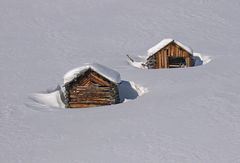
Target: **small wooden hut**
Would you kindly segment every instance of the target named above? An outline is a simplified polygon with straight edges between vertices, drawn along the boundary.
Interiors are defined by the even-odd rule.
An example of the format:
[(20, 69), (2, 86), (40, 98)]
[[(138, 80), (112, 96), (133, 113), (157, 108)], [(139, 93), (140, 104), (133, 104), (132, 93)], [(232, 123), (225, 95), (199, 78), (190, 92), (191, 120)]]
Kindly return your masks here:
[(150, 49), (148, 51), (148, 56), (147, 60), (146, 65), (149, 69), (153, 69), (170, 68), (174, 68), (189, 67), (193, 66), (193, 53), (192, 49), (183, 44), (178, 41), (171, 39), (165, 39)]
[(118, 85), (121, 81), (119, 73), (102, 65), (98, 64), (93, 64), (77, 68), (68, 72), (64, 77), (65, 97), (65, 104), (67, 108), (80, 108), (93, 107), (107, 105), (115, 104), (120, 102), (119, 95)]

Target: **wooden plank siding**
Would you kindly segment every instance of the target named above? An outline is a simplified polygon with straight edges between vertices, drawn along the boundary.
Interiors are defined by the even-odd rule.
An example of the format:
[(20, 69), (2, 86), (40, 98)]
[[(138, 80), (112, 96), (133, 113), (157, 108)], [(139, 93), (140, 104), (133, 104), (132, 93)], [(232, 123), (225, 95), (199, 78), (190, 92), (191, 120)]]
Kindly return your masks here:
[(168, 44), (168, 45), (161, 49), (157, 52), (148, 58), (146, 64), (149, 69), (155, 69), (166, 68), (170, 68), (171, 66), (169, 61), (169, 57), (176, 57), (182, 58), (184, 59), (186, 64), (184, 65), (187, 67), (191, 67), (193, 64), (192, 54), (191, 54), (178, 45), (174, 42), (172, 42)]
[(119, 98), (119, 93), (117, 84), (110, 81), (96, 72), (90, 69), (83, 74), (78, 77), (72, 82), (68, 83), (70, 84), (65, 85), (66, 91), (66, 98), (67, 103), (66, 107), (71, 108), (82, 108), (99, 106), (108, 105), (119, 103), (120, 99)]

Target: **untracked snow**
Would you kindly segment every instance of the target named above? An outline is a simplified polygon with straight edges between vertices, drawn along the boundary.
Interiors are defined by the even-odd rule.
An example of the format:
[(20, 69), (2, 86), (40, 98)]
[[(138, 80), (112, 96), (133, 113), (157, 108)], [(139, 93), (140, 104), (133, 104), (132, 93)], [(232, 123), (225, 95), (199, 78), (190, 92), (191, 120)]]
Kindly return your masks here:
[[(7, 163), (240, 163), (240, 157), (240, 63), (240, 33), (239, 28), (240, 0), (140, 0), (21, 0), (0, 0), (0, 7), (0, 144), (0, 163)], [(43, 90), (63, 84), (63, 74), (75, 67), (94, 62), (110, 67), (120, 73), (122, 82), (120, 84), (123, 103), (115, 105), (83, 109), (60, 109), (55, 107), (61, 97), (57, 92)], [(126, 62), (126, 54), (131, 54), (132, 57), (142, 55), (147, 56), (147, 50), (162, 39), (170, 37), (191, 46), (194, 51), (202, 54), (193, 54), (198, 60), (195, 67), (174, 69), (151, 70), (134, 68)], [(137, 90), (149, 92), (140, 97)], [(35, 93), (42, 91), (34, 98), (28, 98)], [(137, 62), (141, 62), (143, 58), (133, 59)], [(139, 89), (133, 89), (134, 85), (139, 85)], [(47, 98), (48, 104), (44, 105)]]

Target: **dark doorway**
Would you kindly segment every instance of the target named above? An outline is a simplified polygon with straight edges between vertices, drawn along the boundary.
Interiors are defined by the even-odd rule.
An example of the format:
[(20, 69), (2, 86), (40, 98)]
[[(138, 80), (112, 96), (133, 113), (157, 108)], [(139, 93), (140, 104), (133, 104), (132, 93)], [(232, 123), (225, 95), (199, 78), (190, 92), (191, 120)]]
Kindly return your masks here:
[(186, 62), (184, 58), (182, 57), (168, 57), (169, 68), (178, 68), (185, 67), (186, 66)]

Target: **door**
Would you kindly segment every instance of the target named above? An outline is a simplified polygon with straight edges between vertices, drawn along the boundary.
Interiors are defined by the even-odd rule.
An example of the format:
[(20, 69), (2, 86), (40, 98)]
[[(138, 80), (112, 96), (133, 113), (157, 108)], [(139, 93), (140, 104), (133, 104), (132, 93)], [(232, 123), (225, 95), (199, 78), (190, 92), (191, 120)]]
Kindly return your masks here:
[(186, 67), (186, 62), (185, 58), (181, 57), (168, 57), (169, 68), (179, 68)]

